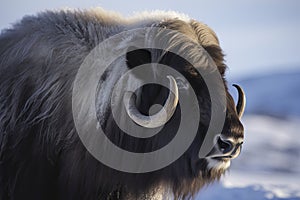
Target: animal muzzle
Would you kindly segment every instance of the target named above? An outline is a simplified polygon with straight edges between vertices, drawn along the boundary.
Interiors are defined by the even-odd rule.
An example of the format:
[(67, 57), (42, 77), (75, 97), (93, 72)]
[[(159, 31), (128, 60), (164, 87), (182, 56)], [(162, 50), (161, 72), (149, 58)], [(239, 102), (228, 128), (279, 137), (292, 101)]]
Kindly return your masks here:
[[(218, 135), (220, 136), (217, 136), (215, 144), (211, 151), (210, 151), (206, 157), (209, 158), (222, 159), (227, 158), (232, 159), (238, 157), (241, 151), (241, 149), (243, 142), (243, 137), (237, 138), (227, 138), (227, 137), (223, 135)], [(236, 112), (239, 119), (241, 119), (243, 115), (245, 109), (246, 103), (246, 99), (245, 94), (242, 88), (238, 85), (234, 84), (233, 86), (237, 88), (238, 92), (238, 101), (236, 107)]]
[(244, 143), (241, 140), (237, 141), (233, 139), (225, 138), (221, 136), (218, 136), (217, 139), (215, 146), (213, 148), (207, 156), (209, 158), (213, 158), (217, 159), (228, 158), (232, 159), (236, 158), (240, 154), (242, 145)]

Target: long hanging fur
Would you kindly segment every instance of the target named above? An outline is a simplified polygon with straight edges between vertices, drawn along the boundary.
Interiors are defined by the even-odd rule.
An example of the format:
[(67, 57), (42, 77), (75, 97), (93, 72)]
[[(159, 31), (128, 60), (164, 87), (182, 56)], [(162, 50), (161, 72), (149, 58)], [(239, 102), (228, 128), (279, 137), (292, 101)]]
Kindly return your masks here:
[[(190, 198), (203, 186), (217, 179), (223, 174), (224, 170), (214, 170), (207, 168), (207, 161), (197, 159), (199, 147), (203, 138), (200, 133), (207, 130), (207, 119), (210, 115), (208, 108), (210, 103), (206, 92), (199, 92), (201, 104), (205, 109), (201, 111), (202, 120), (200, 124), (199, 133), (191, 146), (184, 155), (168, 167), (154, 172), (143, 174), (134, 174), (119, 172), (109, 168), (96, 160), (91, 156), (82, 144), (76, 132), (72, 116), (71, 100), (72, 96), (72, 85), (78, 69), (84, 59), (95, 46), (108, 37), (131, 28), (152, 26), (165, 27), (181, 32), (205, 48), (216, 63), (223, 77), (226, 69), (224, 62), (223, 55), (216, 36), (210, 28), (185, 16), (172, 12), (161, 12), (143, 13), (127, 19), (115, 13), (103, 11), (101, 8), (87, 11), (49, 11), (41, 13), (36, 16), (27, 16), (10, 28), (2, 31), (0, 38), (0, 199), (6, 200), (13, 199), (83, 199), (87, 200), (106, 199), (147, 199), (164, 198), (160, 195), (169, 195), (175, 198)], [(234, 111), (234, 102), (228, 93), (229, 117), (224, 128), (235, 130), (238, 134), (242, 134), (242, 127)], [(120, 131), (109, 114), (106, 118), (105, 129), (112, 135), (111, 139), (120, 140)], [(151, 92), (142, 98), (146, 99), (154, 93), (165, 95), (167, 91), (151, 88)], [(182, 69), (182, 73), (193, 79), (191, 69)], [(194, 86), (197, 91), (203, 87), (203, 80), (193, 80), (200, 84)], [(153, 102), (148, 102), (141, 106), (145, 109)], [(125, 138), (123, 142), (128, 145), (129, 139)], [(158, 52), (158, 57), (162, 57), (162, 52)], [(194, 51), (191, 55), (197, 56)], [(176, 65), (176, 57), (174, 63), (169, 63)], [(175, 126), (175, 122), (169, 126)]]

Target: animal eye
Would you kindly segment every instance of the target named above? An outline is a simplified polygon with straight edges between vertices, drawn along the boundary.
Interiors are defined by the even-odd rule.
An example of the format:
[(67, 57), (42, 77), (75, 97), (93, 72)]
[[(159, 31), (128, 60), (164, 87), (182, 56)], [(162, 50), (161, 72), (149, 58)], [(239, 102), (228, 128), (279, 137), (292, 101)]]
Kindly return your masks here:
[(177, 83), (178, 89), (184, 89), (185, 90), (189, 88), (189, 84), (188, 81), (181, 77), (176, 77), (176, 81)]

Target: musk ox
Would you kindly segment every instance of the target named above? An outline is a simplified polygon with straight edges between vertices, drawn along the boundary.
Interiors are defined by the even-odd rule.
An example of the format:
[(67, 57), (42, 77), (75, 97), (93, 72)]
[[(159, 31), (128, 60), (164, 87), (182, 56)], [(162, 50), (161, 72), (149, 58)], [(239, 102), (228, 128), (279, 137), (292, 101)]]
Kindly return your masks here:
[[(170, 12), (158, 12), (142, 13), (130, 18), (125, 18), (115, 13), (95, 9), (86, 11), (47, 11), (34, 16), (27, 16), (10, 28), (2, 31), (0, 38), (0, 199), (52, 199), (100, 199), (166, 199), (170, 198), (181, 199), (191, 198), (202, 186), (220, 178), (228, 167), (231, 159), (239, 155), (243, 138), (243, 127), (240, 121), (245, 105), (244, 93), (240, 87), (235, 85), (239, 93), (237, 107), (227, 89), (225, 77), (226, 65), (216, 34), (206, 25), (181, 14)], [(197, 131), (194, 140), (178, 159), (166, 166), (159, 169), (143, 173), (124, 172), (110, 167), (100, 162), (88, 151), (79, 138), (72, 114), (72, 96), (74, 80), (81, 65), (93, 48), (106, 39), (119, 33), (139, 27), (155, 27), (167, 29), (180, 33), (180, 37), (175, 34), (164, 40), (166, 46), (176, 46), (190, 57), (200, 63), (210, 59), (216, 65), (224, 87), (226, 99), (225, 120), (213, 151), (203, 158), (199, 158), (198, 154), (209, 124), (212, 113), (211, 109), (212, 102), (205, 82), (193, 65), (167, 50), (129, 47), (130, 51), (116, 60), (111, 66), (113, 70), (107, 70), (98, 83), (97, 98), (99, 123), (109, 140), (124, 150), (139, 153), (150, 152), (161, 148), (170, 142), (176, 133), (180, 118), (180, 106), (178, 102), (178, 90), (184, 90), (187, 84), (171, 76), (168, 77), (170, 89), (156, 84), (143, 85), (136, 94), (136, 100), (131, 95), (126, 106), (127, 115), (120, 115), (131, 119), (137, 126), (151, 128), (164, 125), (157, 135), (147, 138), (133, 137), (120, 129), (114, 120), (110, 106), (107, 102), (114, 83), (126, 69), (132, 69), (146, 63), (164, 63), (182, 74), (194, 90), (201, 113)], [(149, 112), (150, 107), (155, 104), (162, 105), (165, 112)], [(134, 75), (136, 81), (142, 78)], [(163, 114), (167, 115), (162, 124)], [(108, 48), (113, 51), (115, 46)]]

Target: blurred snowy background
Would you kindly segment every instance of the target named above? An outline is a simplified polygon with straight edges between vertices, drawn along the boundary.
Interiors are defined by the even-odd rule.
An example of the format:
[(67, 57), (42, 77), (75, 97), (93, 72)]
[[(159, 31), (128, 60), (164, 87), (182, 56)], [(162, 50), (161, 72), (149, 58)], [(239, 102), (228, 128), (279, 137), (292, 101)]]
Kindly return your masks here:
[(300, 70), (284, 70), (283, 68), (282, 72), (270, 73), (249, 76), (248, 78), (236, 79), (234, 81), (242, 85), (247, 95), (247, 106), (246, 113), (242, 120), (245, 127), (245, 142), (240, 156), (232, 162), (230, 170), (221, 182), (206, 188), (198, 195), (200, 199), (210, 200), (219, 199), (259, 200), (268, 199), (284, 199), (293, 200), (300, 199), (300, 131)]
[[(209, 1), (193, 0), (178, 1), (174, 0), (132, 0), (124, 1), (112, 0), (108, 1), (100, 0), (43, 0), (37, 1), (1, 0), (0, 15), (0, 29), (8, 28), (13, 23), (20, 19), (25, 15), (37, 13), (46, 9), (73, 8), (88, 8), (100, 6), (105, 9), (118, 11), (127, 17), (137, 11), (161, 9), (159, 10), (173, 10), (185, 13), (191, 17), (204, 22), (214, 29), (220, 39), (221, 45), (226, 55), (227, 64), (230, 69), (227, 74), (230, 83), (237, 83), (244, 87), (247, 95), (247, 108), (243, 122), (245, 126), (245, 141), (241, 156), (233, 161), (231, 169), (220, 183), (216, 183), (203, 189), (196, 199), (214, 200), (219, 199), (257, 200), (266, 199), (286, 199), (291, 200), (300, 199), (300, 80), (300, 1), (296, 0), (251, 0), (245, 1), (233, 0), (221, 1), (213, 0)], [(237, 93), (232, 89), (232, 93), (235, 97)]]

